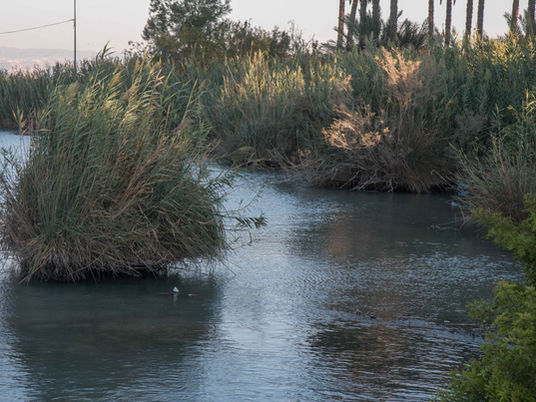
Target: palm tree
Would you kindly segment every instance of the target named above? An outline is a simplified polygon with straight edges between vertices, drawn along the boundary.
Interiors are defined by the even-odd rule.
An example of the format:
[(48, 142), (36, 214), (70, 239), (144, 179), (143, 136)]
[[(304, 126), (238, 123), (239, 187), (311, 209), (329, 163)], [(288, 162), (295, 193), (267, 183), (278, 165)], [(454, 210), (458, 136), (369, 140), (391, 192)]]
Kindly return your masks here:
[(390, 7), (389, 28), (389, 38), (392, 42), (396, 41), (398, 26), (397, 27), (398, 17), (398, 0), (390, 0)]
[[(446, 10), (445, 31), (445, 44), (449, 44), (450, 43), (452, 26), (452, 11), (453, 1), (455, 5), (455, 0), (446, 0)], [(440, 0), (440, 3), (442, 3), (442, 0)]]
[(360, 24), (361, 30), (360, 28), (361, 33), (360, 38), (360, 46), (364, 48), (365, 38), (365, 34), (369, 35), (368, 34), (366, 27), (367, 11), (367, 6), (370, 0), (360, 0)]
[(513, 0), (512, 13), (511, 12), (510, 27), (510, 31), (515, 34), (518, 30), (519, 9), (519, 0)]
[(380, 35), (381, 25), (381, 19), (380, 0), (372, 0), (372, 12), (373, 26), (373, 30), (374, 40), (378, 40)]
[(466, 14), (465, 33), (465, 38), (470, 40), (471, 36), (472, 28), (473, 8), (473, 0), (467, 0)]
[(353, 39), (355, 31), (356, 21), (357, 10), (358, 0), (350, 0), (352, 4), (349, 23), (348, 24), (348, 33), (347, 44), (347, 48), (350, 49), (352, 44), (353, 44)]
[(477, 27), (476, 32), (479, 37), (482, 38), (483, 34), (484, 12), (484, 6), (485, 0), (478, 0), (478, 6), (477, 23)]
[(344, 34), (344, 28), (345, 8), (345, 4), (346, 0), (339, 0), (339, 11), (338, 28), (337, 49), (341, 50), (343, 46)]
[(428, 3), (428, 23), (429, 33), (430, 37), (433, 37), (434, 33), (434, 0), (429, 0)]
[(536, 0), (529, 0), (528, 7), (529, 23), (532, 25), (530, 25), (532, 28), (532, 32), (534, 32), (536, 27), (536, 20), (535, 16), (536, 12)]
[(360, 0), (360, 21), (363, 22), (365, 21), (367, 14), (367, 6), (369, 2), (369, 0)]

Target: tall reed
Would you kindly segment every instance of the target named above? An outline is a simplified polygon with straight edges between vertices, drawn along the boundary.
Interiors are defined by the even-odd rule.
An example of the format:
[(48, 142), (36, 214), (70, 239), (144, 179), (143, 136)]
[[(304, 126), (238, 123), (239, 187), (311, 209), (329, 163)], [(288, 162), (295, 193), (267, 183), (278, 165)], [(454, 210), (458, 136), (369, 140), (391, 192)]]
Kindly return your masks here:
[(212, 137), (220, 143), (219, 154), (242, 162), (246, 159), (252, 159), (279, 165), (296, 162), (299, 150), (309, 147), (311, 143), (319, 140), (322, 127), (331, 121), (333, 114), (331, 104), (339, 89), (339, 82), (345, 78), (342, 71), (335, 63), (325, 63), (313, 61), (305, 62), (303, 67), (298, 61), (280, 63), (275, 59), (270, 59), (258, 52), (254, 57), (234, 61), (228, 64), (220, 85), (216, 86), (204, 102), (205, 114), (212, 128)]
[[(218, 210), (221, 181), (209, 179), (203, 165), (203, 154), (196, 145), (196, 136), (204, 135), (191, 112), (195, 110), (195, 101), (187, 96), (179, 101), (169, 94), (167, 77), (161, 74), (159, 65), (139, 59), (126, 70), (119, 65), (112, 71), (96, 68), (83, 84), (60, 85), (53, 90), (45, 107), (37, 116), (36, 132), (32, 139), (28, 158), (22, 161), (5, 154), (4, 170), (0, 178), (2, 194), (2, 243), (7, 251), (20, 261), (22, 280), (38, 279), (43, 280), (75, 281), (101, 275), (138, 275), (141, 271), (157, 272), (180, 260), (215, 255), (224, 245), (222, 224)], [(176, 112), (173, 116), (169, 111), (179, 103), (185, 105), (179, 125)]]
[(525, 199), (528, 194), (536, 194), (536, 94), (528, 93), (522, 109), (518, 111), (511, 107), (511, 112), (516, 118), (516, 122), (499, 129), (492, 137), (492, 146), (481, 149), (478, 155), (459, 152), (459, 181), (465, 184), (468, 189), (468, 194), (461, 199), (462, 203), (471, 210), (480, 210), (490, 214), (501, 213), (517, 222), (527, 217), (527, 212), (524, 207)]

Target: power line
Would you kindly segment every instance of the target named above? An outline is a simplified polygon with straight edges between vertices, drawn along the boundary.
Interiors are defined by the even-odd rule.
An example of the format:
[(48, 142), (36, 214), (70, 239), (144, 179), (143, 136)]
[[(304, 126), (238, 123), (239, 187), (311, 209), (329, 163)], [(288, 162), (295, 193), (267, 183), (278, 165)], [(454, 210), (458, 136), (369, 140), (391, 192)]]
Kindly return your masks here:
[(39, 29), (58, 25), (63, 24), (74, 21), (74, 19), (69, 19), (67, 20), (55, 23), (49, 24), (33, 27), (10, 31), (0, 32), (0, 35), (17, 33), (20, 32), (35, 30)]
[(30, 31), (45, 28), (59, 25), (71, 22), (73, 22), (74, 34), (74, 66), (75, 74), (77, 71), (77, 0), (73, 0), (74, 12), (73, 18), (66, 20), (54, 23), (48, 24), (27, 28), (9, 31), (0, 32), (0, 35), (12, 34), (26, 31)]

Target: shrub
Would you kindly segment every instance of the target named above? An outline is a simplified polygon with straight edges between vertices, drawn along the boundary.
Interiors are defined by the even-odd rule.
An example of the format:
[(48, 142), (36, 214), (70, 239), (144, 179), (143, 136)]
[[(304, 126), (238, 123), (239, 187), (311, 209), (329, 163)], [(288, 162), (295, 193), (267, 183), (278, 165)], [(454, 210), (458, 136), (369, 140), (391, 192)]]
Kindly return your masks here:
[(335, 184), (345, 187), (364, 189), (370, 188), (389, 191), (400, 190), (416, 192), (428, 192), (433, 189), (447, 184), (451, 163), (445, 151), (448, 147), (449, 139), (441, 135), (433, 121), (429, 117), (427, 109), (428, 105), (442, 88), (434, 66), (421, 60), (411, 60), (398, 51), (390, 52), (385, 50), (376, 56), (377, 71), (373, 80), (380, 83), (384, 99), (374, 105), (367, 103), (366, 94), (361, 95), (353, 108), (343, 104), (338, 107), (338, 119), (328, 128), (323, 131), (325, 140), (329, 147), (325, 156), (311, 163), (319, 167), (315, 181), (326, 184)]
[(520, 222), (517, 221), (500, 213), (489, 213), (482, 209), (476, 211), (475, 215), (479, 222), (489, 228), (488, 236), (494, 240), (496, 244), (503, 248), (513, 252), (515, 257), (526, 266), (528, 279), (536, 284), (536, 196), (532, 194), (525, 195), (525, 210), (526, 218)]
[(495, 296), (492, 303), (478, 302), (470, 306), (471, 316), (478, 321), (492, 326), (493, 331), (488, 334), (482, 347), (483, 355), (482, 360), (473, 360), (460, 372), (455, 373), (449, 388), (441, 394), (443, 400), (486, 401), (536, 401), (536, 214), (536, 195), (526, 195), (526, 212), (528, 217), (521, 222), (517, 222), (499, 213), (491, 214), (481, 209), (475, 215), (480, 223), (489, 227), (489, 236), (500, 246), (512, 251), (515, 257), (526, 266), (528, 283), (524, 285), (500, 281), (495, 290)]
[(474, 360), (461, 372), (455, 374), (448, 390), (442, 394), (442, 400), (463, 401), (536, 401), (536, 288), (532, 286), (525, 286), (501, 281), (496, 287), (494, 300), (491, 304), (481, 303), (472, 304), (471, 313), (472, 317), (482, 322), (493, 325), (494, 331), (488, 335), (482, 348), (483, 356), (482, 360)]
[(157, 272), (180, 260), (215, 255), (224, 245), (221, 220), (217, 210), (220, 200), (218, 190), (223, 181), (209, 179), (202, 163), (203, 154), (195, 147), (195, 137), (203, 134), (188, 110), (184, 111), (181, 124), (176, 128), (170, 124), (177, 118), (169, 113), (170, 105), (177, 101), (168, 95), (166, 76), (162, 76), (159, 67), (146, 60), (138, 60), (126, 71), (119, 66), (111, 74), (97, 68), (83, 85), (76, 83), (54, 89), (45, 109), (39, 114), (27, 159), (20, 162), (6, 155), (4, 170), (0, 178), (2, 194), (2, 238), (5, 249), (20, 261), (22, 280), (38, 279), (43, 280), (75, 281), (106, 274), (119, 275), (138, 275), (141, 271)]
[(536, 99), (533, 93), (526, 97), (521, 111), (517, 112), (514, 108), (509, 108), (518, 121), (501, 129), (492, 136), (492, 143), (490, 147), (484, 147), (477, 151), (470, 154), (459, 152), (460, 169), (459, 180), (467, 185), (470, 193), (461, 201), (471, 209), (482, 209), (490, 213), (499, 212), (519, 222), (527, 216), (524, 206), (525, 195), (536, 192)]

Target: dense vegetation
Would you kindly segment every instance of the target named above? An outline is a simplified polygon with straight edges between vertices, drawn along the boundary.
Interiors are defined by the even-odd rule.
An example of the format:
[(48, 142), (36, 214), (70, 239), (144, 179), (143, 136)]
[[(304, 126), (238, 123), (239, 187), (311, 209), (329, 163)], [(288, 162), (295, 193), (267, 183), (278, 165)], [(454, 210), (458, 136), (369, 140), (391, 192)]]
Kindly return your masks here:
[(470, 307), (472, 317), (484, 324), (491, 325), (492, 329), (482, 347), (483, 355), (482, 360), (473, 360), (462, 371), (455, 374), (448, 390), (441, 395), (443, 400), (484, 401), (536, 401), (536, 197), (530, 194), (526, 199), (526, 210), (527, 218), (520, 222), (516, 222), (500, 213), (491, 214), (479, 209), (477, 214), (478, 220), (490, 228), (489, 235), (499, 245), (511, 251), (526, 266), (527, 284), (516, 284), (503, 281), (496, 286), (493, 303), (477, 302)]
[(1, 234), (3, 247), (20, 262), (23, 281), (33, 279), (71, 281), (104, 275), (138, 275), (142, 272), (159, 272), (177, 261), (215, 255), (224, 245), (222, 222), (218, 209), (223, 181), (209, 178), (199, 159), (205, 154), (198, 149), (198, 137), (204, 135), (190, 93), (175, 85), (170, 96), (168, 78), (161, 73), (159, 64), (145, 59), (125, 64), (96, 66), (83, 83), (78, 82), (54, 87), (33, 121), (31, 144), (28, 157), (21, 161), (14, 155), (5, 155), (5, 165), (0, 180), (2, 195)]
[[(375, 1), (370, 14), (364, 1), (358, 15), (355, 1), (350, 15), (346, 17), (345, 52), (338, 43), (327, 44), (322, 52), (316, 43), (307, 43), (293, 31), (267, 31), (227, 19), (230, 2), (221, 0), (153, 0), (144, 36), (148, 47), (136, 49), (124, 60), (108, 56), (106, 48), (94, 61), (84, 61), (76, 72), (69, 64), (60, 64), (48, 69), (0, 74), (0, 124), (34, 135), (29, 164), (14, 168), (15, 176), (3, 178), (4, 200), (5, 239), (33, 273), (47, 259), (34, 250), (24, 252), (23, 239), (29, 239), (39, 219), (30, 214), (30, 209), (15, 212), (24, 196), (29, 203), (42, 202), (45, 210), (52, 202), (78, 213), (88, 206), (72, 203), (73, 184), (70, 171), (92, 182), (105, 173), (82, 166), (93, 157), (123, 160), (124, 149), (111, 147), (107, 158), (99, 149), (116, 135), (133, 145), (138, 140), (146, 149), (135, 148), (140, 161), (159, 150), (161, 162), (173, 165), (181, 172), (196, 172), (186, 154), (209, 151), (213, 157), (232, 164), (293, 168), (315, 185), (390, 191), (426, 192), (452, 189), (459, 183), (471, 189), (464, 203), (471, 209), (486, 207), (489, 213), (501, 212), (519, 222), (526, 217), (522, 205), (525, 195), (534, 192), (534, 83), (536, 79), (536, 43), (526, 20), (521, 30), (511, 21), (512, 33), (498, 40), (466, 36), (462, 42), (444, 41), (433, 28), (433, 20), (420, 27), (409, 22), (382, 21)], [(65, 186), (49, 199), (29, 190), (48, 174), (65, 178)], [(178, 126), (180, 133), (175, 158), (158, 148), (173, 145), (168, 133)], [(138, 81), (147, 69), (160, 72), (152, 78), (158, 89), (140, 88)], [(68, 254), (83, 266), (90, 266), (71, 249), (61, 258), (53, 257), (53, 265), (70, 265)], [(207, 180), (192, 179), (214, 204), (218, 201)], [(63, 160), (67, 154), (74, 165), (62, 165), (62, 172), (53, 171), (49, 158)], [(138, 124), (122, 126), (132, 115), (127, 105), (139, 104)], [(150, 266), (175, 258), (155, 254), (141, 265)], [(91, 158), (76, 153), (96, 145)], [(125, 157), (134, 165), (121, 167), (129, 172), (140, 164)], [(76, 218), (64, 216), (63, 222), (79, 222)], [(25, 228), (28, 232), (20, 238), (15, 233)], [(141, 52), (151, 52), (155, 57), (149, 60)], [(115, 105), (116, 114), (109, 115), (110, 105)], [(118, 257), (127, 268), (133, 263)], [(212, 237), (216, 246), (216, 225)], [(192, 255), (183, 249), (180, 256)], [(83, 197), (98, 197), (97, 192)], [(102, 162), (98, 168), (109, 169)]]
[(509, 107), (508, 112), (511, 118), (511, 123), (502, 123), (493, 131), (488, 146), (479, 146), (476, 152), (464, 154), (460, 152), (459, 156), (460, 166), (459, 177), (471, 190), (462, 201), (471, 209), (482, 209), (488, 213), (495, 213), (500, 212), (518, 222), (527, 217), (527, 212), (524, 207), (525, 197), (529, 194), (536, 194), (536, 101), (534, 92), (527, 92), (526, 96), (520, 109)]
[(441, 394), (443, 400), (484, 401), (536, 401), (536, 187), (536, 105), (534, 87), (527, 81), (527, 90), (521, 105), (509, 105), (503, 112), (499, 108), (495, 118), (495, 123), (488, 141), (481, 142), (471, 150), (457, 150), (459, 170), (457, 176), (464, 184), (466, 194), (460, 201), (471, 211), (478, 222), (488, 228), (488, 235), (500, 246), (510, 251), (526, 268), (526, 283), (498, 282), (492, 303), (476, 302), (469, 306), (470, 315), (490, 329), (482, 348), (483, 357), (479, 360), (472, 360), (462, 371), (455, 373), (448, 389)]
[[(202, 112), (210, 130), (209, 140), (217, 157), (235, 163), (296, 167), (315, 184), (354, 188), (426, 192), (450, 188), (460, 167), (458, 160), (461, 152), (470, 160), (485, 157), (493, 148), (497, 132), (517, 123), (536, 77), (536, 45), (532, 38), (510, 36), (501, 40), (482, 40), (445, 47), (435, 41), (425, 50), (369, 47), (363, 50), (357, 48), (343, 54), (303, 54), (281, 58), (259, 52), (202, 67), (193, 64), (165, 65), (170, 86), (194, 88), (196, 96), (200, 96)], [(53, 69), (28, 73), (4, 74), (0, 79), (2, 106), (0, 120), (12, 125), (34, 114), (48, 99), (48, 94), (58, 83), (67, 84), (74, 80), (72, 72), (68, 67), (57, 66)], [(96, 64), (87, 62), (78, 76), (78, 82), (86, 82)], [(101, 63), (112, 69), (115, 62), (111, 59)]]
[(471, 315), (493, 327), (483, 347), (483, 358), (457, 373), (442, 397), (449, 400), (534, 400), (536, 393), (536, 182), (536, 24), (533, 0), (524, 16), (520, 16), (517, 0), (508, 16), (510, 34), (496, 40), (483, 37), (484, 0), (479, 0), (476, 33), (472, 36), (472, 1), (468, 1), (466, 32), (460, 42), (450, 34), (453, 1), (447, 0), (446, 32), (441, 36), (434, 28), (433, 1), (429, 1), (429, 18), (423, 26), (399, 18), (398, 1), (391, 0), (390, 18), (382, 22), (378, 1), (353, 1), (349, 16), (345, 12), (345, 0), (341, 0), (337, 41), (323, 45), (304, 41), (296, 31), (266, 30), (228, 19), (230, 0), (151, 0), (149, 19), (143, 33), (146, 45), (137, 44), (125, 61), (108, 56), (106, 49), (93, 61), (84, 61), (77, 72), (68, 63), (28, 72), (0, 72), (0, 125), (33, 135), (28, 159), (21, 161), (14, 155), (4, 155), (4, 169), (0, 179), (2, 193), (2, 239), (4, 248), (21, 262), (23, 279), (77, 280), (107, 274), (138, 274), (144, 271), (157, 272), (181, 260), (215, 255), (224, 245), (222, 219), (218, 211), (224, 179), (210, 179), (202, 163), (206, 154), (233, 165), (293, 168), (315, 185), (367, 190), (426, 192), (463, 188), (466, 194), (460, 201), (489, 231), (490, 236), (527, 266), (527, 284), (499, 283), (492, 304), (474, 303)]

